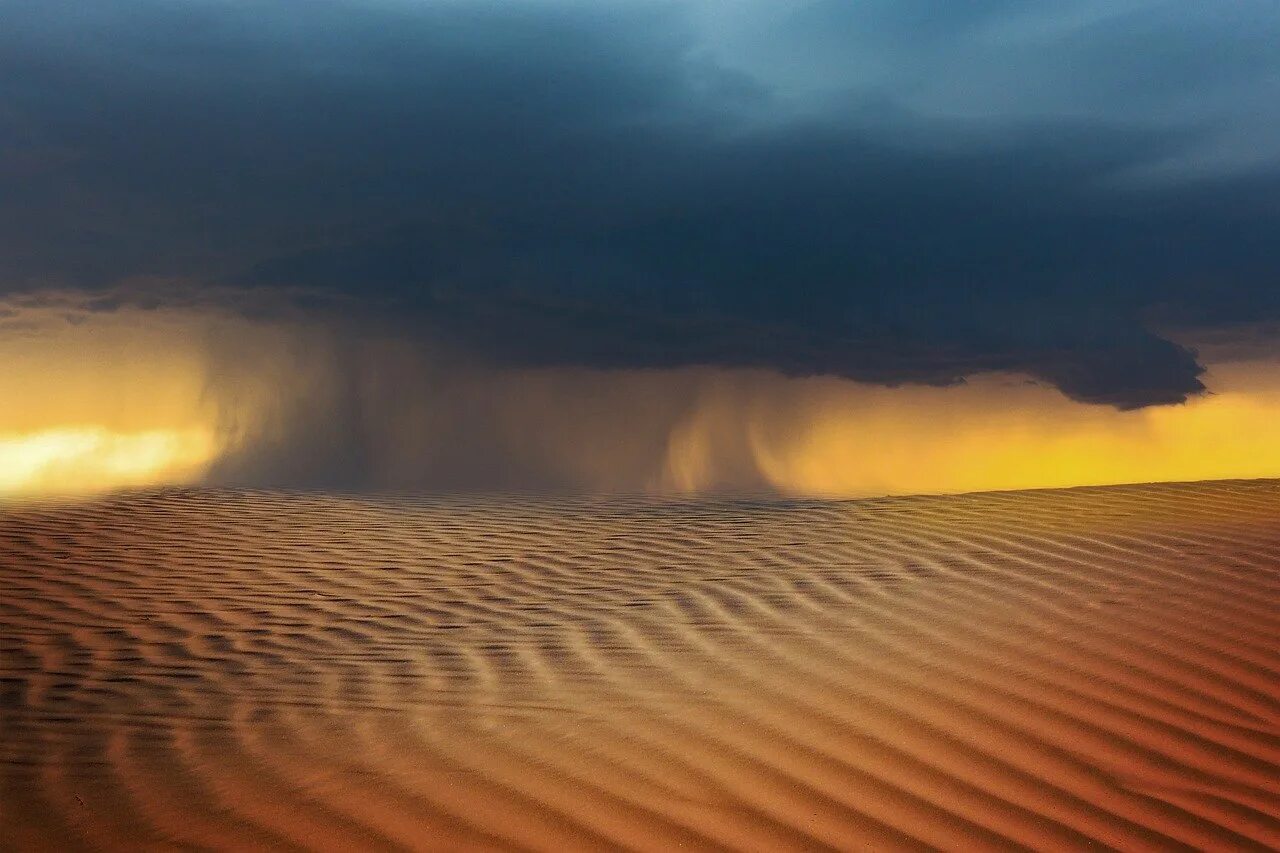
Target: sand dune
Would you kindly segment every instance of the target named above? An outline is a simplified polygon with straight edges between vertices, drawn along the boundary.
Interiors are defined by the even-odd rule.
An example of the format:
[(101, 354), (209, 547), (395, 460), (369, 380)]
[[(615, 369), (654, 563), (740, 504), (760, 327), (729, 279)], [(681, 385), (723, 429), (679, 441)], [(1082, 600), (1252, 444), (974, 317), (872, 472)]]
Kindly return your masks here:
[(1269, 849), (1280, 845), (1280, 482), (1227, 482), (843, 502), (662, 502), (641, 500), (373, 499), (235, 491), (135, 492), (87, 503), (14, 506), (0, 512), (0, 848), (22, 850), (200, 848), (233, 849), (918, 849)]

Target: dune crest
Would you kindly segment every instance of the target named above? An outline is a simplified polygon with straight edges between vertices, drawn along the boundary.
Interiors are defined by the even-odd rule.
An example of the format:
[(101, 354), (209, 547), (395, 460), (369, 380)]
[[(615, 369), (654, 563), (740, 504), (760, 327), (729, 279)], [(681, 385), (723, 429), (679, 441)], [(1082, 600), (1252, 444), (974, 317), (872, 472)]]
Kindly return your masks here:
[(919, 849), (1277, 849), (1280, 832), (1280, 481), (1245, 481), (832, 502), (362, 498), (229, 490), (170, 490), (127, 493), (83, 503), (14, 505), (0, 510), (0, 849), (129, 849), (192, 845), (222, 849)]

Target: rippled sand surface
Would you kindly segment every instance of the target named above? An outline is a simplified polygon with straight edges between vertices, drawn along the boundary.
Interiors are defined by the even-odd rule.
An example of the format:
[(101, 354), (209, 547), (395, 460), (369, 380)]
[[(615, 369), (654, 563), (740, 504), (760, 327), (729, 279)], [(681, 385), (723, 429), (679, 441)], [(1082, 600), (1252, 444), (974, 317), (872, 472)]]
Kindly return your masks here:
[(163, 491), (0, 510), (0, 849), (157, 849), (778, 849), (1261, 849), (1280, 845), (1280, 483), (1235, 482), (839, 502), (654, 502), (637, 500), (375, 499), (233, 491)]

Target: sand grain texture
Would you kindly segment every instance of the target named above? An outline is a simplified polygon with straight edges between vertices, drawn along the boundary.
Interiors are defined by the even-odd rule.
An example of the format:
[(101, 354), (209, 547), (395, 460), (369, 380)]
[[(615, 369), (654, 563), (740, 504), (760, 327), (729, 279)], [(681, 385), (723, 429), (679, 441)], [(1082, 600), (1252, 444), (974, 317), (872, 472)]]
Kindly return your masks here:
[(0, 511), (0, 848), (9, 850), (138, 849), (904, 849), (1266, 849), (1280, 847), (1280, 482), (1234, 482), (838, 502), (346, 498), (261, 492), (185, 490), (131, 493), (79, 504), (13, 506)]

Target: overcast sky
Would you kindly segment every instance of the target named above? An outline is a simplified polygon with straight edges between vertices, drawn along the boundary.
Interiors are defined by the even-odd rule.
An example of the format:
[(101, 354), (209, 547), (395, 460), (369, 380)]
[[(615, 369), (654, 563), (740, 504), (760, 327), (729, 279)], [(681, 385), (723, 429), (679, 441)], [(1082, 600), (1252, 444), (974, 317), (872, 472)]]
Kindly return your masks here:
[(0, 290), (108, 289), (117, 294), (204, 291), (235, 302), (270, 289), (305, 311), (354, 313), (397, 334), (447, 340), (497, 363), (635, 367), (698, 365), (748, 366), (885, 383), (948, 383), (991, 370), (1022, 371), (1078, 400), (1128, 408), (1182, 401), (1203, 389), (1197, 355), (1161, 336), (1169, 326), (1218, 327), (1280, 318), (1280, 5), (1262, 0), (1198, 3), (1149, 0), (724, 2), (285, 0), (0, 0)]

